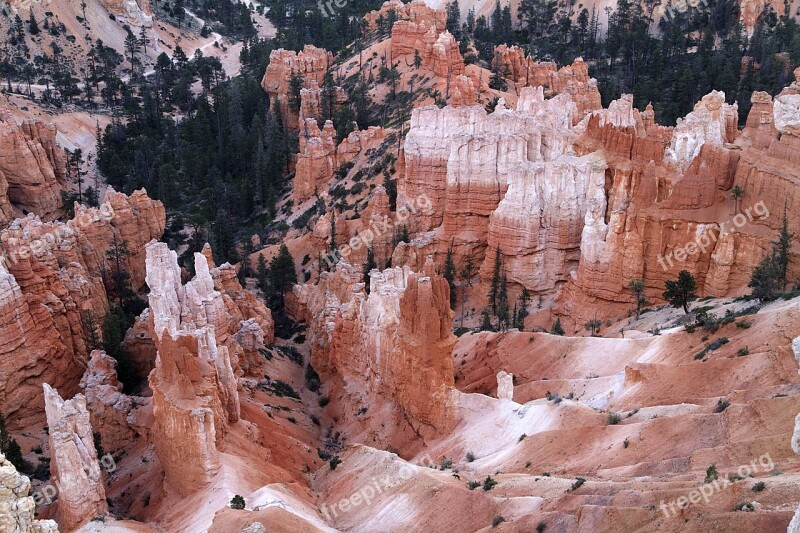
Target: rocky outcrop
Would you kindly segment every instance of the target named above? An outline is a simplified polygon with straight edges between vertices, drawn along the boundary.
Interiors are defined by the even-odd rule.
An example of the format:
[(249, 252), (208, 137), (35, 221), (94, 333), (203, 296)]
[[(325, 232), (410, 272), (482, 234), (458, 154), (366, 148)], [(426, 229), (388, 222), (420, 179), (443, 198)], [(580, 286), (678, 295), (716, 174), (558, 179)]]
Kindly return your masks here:
[(65, 165), (62, 148), (58, 147), (55, 140), (57, 133), (55, 126), (29, 120), (18, 125), (7, 111), (0, 109), (0, 227), (6, 226), (13, 218), (15, 208), (18, 213), (33, 213), (47, 219), (52, 219), (59, 213), (62, 205), (61, 192), (65, 184)]
[(136, 437), (136, 432), (128, 422), (128, 417), (136, 405), (132, 397), (125, 395), (122, 391), (123, 387), (117, 376), (117, 361), (102, 351), (97, 350), (92, 353), (85, 373), (80, 382), (90, 416), (91, 425), (94, 431), (100, 434), (102, 446), (105, 452), (113, 453), (123, 449), (130, 444)]
[(327, 121), (321, 131), (315, 119), (306, 119), (300, 131), (300, 151), (293, 183), (293, 195), (298, 204), (314, 196), (327, 191), (329, 181), (332, 177), (337, 167), (336, 162), (336, 132), (331, 121)]
[(234, 269), (228, 264), (211, 269), (206, 254), (195, 253), (195, 277), (184, 286), (181, 282), (181, 274), (176, 253), (169, 250), (166, 244), (154, 242), (147, 246), (147, 283), (150, 288), (149, 309), (158, 353), (155, 366), (148, 379), (153, 393), (153, 413), (156, 425), (153, 435), (156, 451), (165, 472), (167, 482), (181, 494), (186, 495), (198, 490), (213, 478), (220, 466), (218, 449), (222, 445), (230, 424), (239, 420), (240, 410), (237, 373), (240, 357), (255, 352), (272, 339), (272, 321), (269, 310), (245, 292), (238, 283)]
[(452, 82), (450, 86), (450, 97), (449, 104), (455, 107), (477, 105), (477, 91), (472, 78), (464, 75), (458, 75)]
[(569, 95), (563, 94), (545, 101), (543, 90), (528, 87), (522, 90), (516, 111), (507, 109), (502, 100), (491, 115), (478, 107), (440, 109), (432, 106), (414, 111), (405, 147), (406, 176), (399, 184), (398, 203), (406, 202), (423, 193), (429, 195), (433, 207), (431, 217), (414, 217), (411, 224), (414, 231), (434, 231), (435, 251), (440, 253), (452, 245), (457, 265), (470, 258), (479, 266), (482, 262), (481, 277), (486, 280), (494, 269), (494, 254), (486, 255), (486, 250), (499, 248), (509, 281), (523, 285), (534, 291), (553, 291), (559, 282), (565, 281), (571, 266), (577, 264), (581, 233), (589, 197), (603, 190), (605, 162), (600, 154), (577, 155), (572, 147), (579, 131), (571, 126), (575, 105)]
[[(452, 312), (449, 307), (449, 288), (446, 281), (434, 272), (433, 262), (427, 261), (424, 272), (414, 273), (408, 268), (392, 268), (371, 273), (369, 296), (365, 293), (361, 269), (341, 261), (331, 273), (322, 273), (320, 284), (296, 286), (294, 291), (297, 302), (298, 318), (309, 323), (309, 336), (313, 339), (311, 361), (326, 383), (330, 384), (339, 423), (352, 422), (372, 436), (379, 445), (407, 448), (411, 434), (429, 438), (450, 430), (455, 419), (455, 409), (451, 402), (449, 392), (453, 386), (453, 366), (451, 354), (455, 339), (451, 332)], [(363, 417), (370, 405), (391, 405), (392, 419)]]
[(364, 15), (365, 24), (365, 31), (369, 32), (378, 29), (379, 21), (384, 23), (392, 18), (391, 11), (395, 20), (408, 20), (415, 24), (425, 23), (428, 27), (435, 26), (442, 29), (446, 26), (446, 14), (444, 10), (437, 10), (430, 7), (422, 0), (415, 0), (408, 3), (404, 3), (400, 0), (391, 0), (384, 3), (379, 10), (373, 11)]
[(503, 400), (513, 401), (514, 386), (513, 381), (513, 375), (503, 371), (497, 372), (497, 398)]
[(153, 23), (153, 18), (150, 6), (150, 0), (101, 0), (102, 5), (112, 14), (123, 19), (127, 22), (134, 26), (139, 26), (152, 27)]
[(419, 54), (422, 67), (433, 71), (436, 76), (445, 79), (452, 79), (465, 73), (465, 65), (455, 38), (446, 30), (440, 33), (442, 28), (430, 25), (423, 21), (419, 23), (408, 21), (398, 21), (392, 26), (391, 49), (391, 55), (392, 61), (396, 61), (402, 56)]
[(71, 400), (63, 400), (55, 389), (43, 383), (51, 457), (51, 474), (58, 493), (58, 514), (60, 524), (69, 531), (96, 517), (103, 517), (108, 511), (106, 496), (85, 398), (79, 394)]
[[(333, 54), (323, 49), (307, 44), (302, 51), (297, 52), (280, 49), (271, 52), (269, 63), (261, 83), (263, 90), (268, 93), (271, 101), (277, 100), (290, 128), (294, 128), (303, 122), (299, 117), (298, 112), (302, 111), (303, 119), (312, 116), (316, 118), (319, 114), (320, 88), (328, 68), (333, 62)], [(290, 105), (291, 80), (294, 75), (302, 79), (300, 99), (296, 106), (293, 110)], [(304, 102), (302, 89), (306, 90)]]
[(570, 65), (565, 66), (559, 69), (554, 62), (538, 62), (525, 54), (524, 50), (516, 46), (499, 45), (495, 49), (493, 61), (497, 69), (507, 77), (515, 82), (518, 87), (543, 87), (545, 91), (545, 96), (550, 97), (554, 95), (565, 93), (571, 96), (576, 105), (576, 110), (573, 118), (575, 123), (582, 119), (588, 112), (602, 108), (601, 99), (596, 80), (589, 76), (588, 67), (582, 58), (578, 58)]
[(128, 196), (110, 190), (100, 208), (78, 208), (74, 219), (66, 223), (47, 223), (32, 215), (16, 221), (0, 235), (5, 260), (0, 266), (0, 409), (7, 415), (11, 428), (43, 420), (41, 384), (46, 381), (69, 397), (76, 393), (94, 342), (100, 337), (100, 328), (107, 311), (108, 299), (103, 282), (104, 273), (108, 271), (107, 253), (114, 243), (127, 242), (130, 255), (121, 259), (121, 266), (129, 275), (135, 288), (144, 280), (144, 243), (161, 236), (165, 222), (164, 208), (160, 202), (149, 199), (143, 190)]
[(0, 531), (11, 533), (58, 533), (58, 526), (53, 520), (35, 520), (35, 498), (29, 495), (30, 489), (30, 481), (26, 476), (19, 474), (13, 465), (5, 459), (4, 455), (0, 454)]

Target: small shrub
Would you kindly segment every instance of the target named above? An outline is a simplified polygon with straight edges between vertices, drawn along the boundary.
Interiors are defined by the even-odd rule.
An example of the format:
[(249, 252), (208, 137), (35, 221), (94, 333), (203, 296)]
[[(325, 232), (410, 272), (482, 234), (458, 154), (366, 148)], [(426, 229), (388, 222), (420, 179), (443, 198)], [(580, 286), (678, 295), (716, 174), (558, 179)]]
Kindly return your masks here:
[(571, 490), (574, 491), (581, 487), (586, 481), (586, 479), (581, 477), (577, 477), (575, 482), (571, 485)]
[(489, 491), (497, 485), (497, 483), (491, 476), (487, 476), (483, 483), (483, 490), (485, 491)]
[(755, 507), (752, 502), (744, 502), (737, 504), (734, 508), (735, 511), (750, 512), (751, 512), (755, 511)]
[(335, 456), (330, 459), (329, 464), (331, 470), (335, 470), (342, 461), (338, 456)]
[(320, 407), (324, 407), (330, 403), (330, 397), (326, 396), (324, 396), (319, 398), (318, 403)]
[(742, 347), (744, 348), (740, 348), (737, 353), (738, 356), (744, 356), (749, 355), (749, 348), (747, 347)]
[(492, 528), (497, 527), (500, 523), (505, 522), (505, 520), (503, 516), (497, 515), (492, 520)]
[(233, 509), (241, 510), (245, 509), (246, 504), (244, 498), (240, 495), (236, 494), (231, 500), (230, 503), (230, 507)]
[(468, 462), (472, 462), (475, 460), (475, 456), (472, 452), (468, 452), (465, 457), (467, 463)]
[(288, 417), (287, 420), (292, 423), (294, 424), (298, 423), (296, 421), (296, 418), (292, 417)]
[(709, 483), (719, 478), (715, 463), (711, 465), (711, 466), (707, 468), (706, 472), (706, 476), (704, 480), (705, 483)]
[(708, 350), (711, 351), (715, 350), (728, 343), (729, 341), (727, 337), (721, 337), (719, 338), (714, 341), (708, 346)]
[(481, 485), (482, 484), (478, 481), (470, 481), (469, 480), (468, 485), (469, 490), (473, 490)]
[(547, 526), (544, 522), (539, 522), (536, 527), (536, 529), (537, 533), (541, 533), (544, 532)]
[(623, 443), (624, 448), (627, 449), (629, 447), (630, 443), (629, 438), (626, 437), (626, 438)]
[(444, 457), (446, 458), (442, 458), (440, 462), (439, 469), (443, 471), (443, 470), (452, 468), (453, 463), (451, 459)]
[(736, 327), (742, 329), (749, 329), (752, 325), (752, 321), (743, 320), (741, 321), (736, 322)]
[(616, 425), (620, 423), (621, 417), (618, 413), (609, 413), (607, 419), (607, 424), (610, 425)]
[(691, 334), (695, 332), (696, 330), (696, 326), (691, 324), (687, 324), (683, 327), (686, 332)]
[(727, 409), (730, 405), (730, 403), (725, 399), (719, 399), (717, 404), (714, 410), (715, 413), (721, 413)]
[(522, 442), (527, 436), (524, 432), (523, 435), (522, 433), (518, 439), (518, 442)]
[(755, 492), (760, 492), (764, 490), (765, 488), (765, 483), (762, 481), (760, 481), (753, 485), (754, 486), (750, 489)]

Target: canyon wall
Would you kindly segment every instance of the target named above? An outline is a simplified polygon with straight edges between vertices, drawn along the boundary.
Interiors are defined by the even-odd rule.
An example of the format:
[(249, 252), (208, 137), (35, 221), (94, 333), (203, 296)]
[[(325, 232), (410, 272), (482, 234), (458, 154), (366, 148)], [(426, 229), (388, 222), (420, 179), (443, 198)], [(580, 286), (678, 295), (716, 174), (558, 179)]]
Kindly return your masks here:
[(12, 428), (23, 427), (43, 419), (41, 383), (47, 382), (69, 397), (78, 392), (78, 385), (91, 351), (91, 339), (100, 337), (100, 329), (108, 308), (108, 298), (102, 279), (108, 268), (107, 252), (114, 242), (127, 242), (130, 255), (122, 260), (122, 268), (129, 273), (133, 288), (137, 289), (144, 279), (144, 244), (161, 236), (165, 223), (164, 207), (160, 202), (149, 199), (143, 190), (128, 196), (109, 190), (104, 203), (98, 208), (77, 207), (75, 218), (65, 223), (47, 223), (32, 215), (16, 221), (0, 234), (4, 259), (0, 264), (0, 408), (6, 415)]
[(61, 193), (65, 185), (65, 163), (62, 149), (55, 142), (57, 132), (54, 126), (31, 120), (18, 124), (8, 112), (0, 108), (0, 227), (5, 227), (14, 217), (15, 213), (33, 213), (47, 219), (51, 219), (58, 215), (62, 206)]

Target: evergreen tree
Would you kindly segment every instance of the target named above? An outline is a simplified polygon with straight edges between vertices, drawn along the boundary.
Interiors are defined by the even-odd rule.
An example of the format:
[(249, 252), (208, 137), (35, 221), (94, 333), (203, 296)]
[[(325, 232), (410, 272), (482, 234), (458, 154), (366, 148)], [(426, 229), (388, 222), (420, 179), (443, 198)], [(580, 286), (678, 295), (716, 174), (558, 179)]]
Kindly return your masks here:
[(781, 269), (778, 261), (777, 254), (773, 251), (762, 260), (753, 271), (748, 287), (752, 288), (751, 295), (763, 302), (768, 302), (775, 299), (781, 288)]
[(507, 277), (505, 273), (502, 274), (498, 295), (497, 316), (498, 317), (499, 329), (502, 331), (506, 331), (510, 318), (510, 313), (507, 286)]
[(635, 316), (637, 321), (640, 316), (642, 308), (650, 304), (650, 303), (645, 294), (645, 288), (644, 281), (640, 279), (631, 279), (627, 285), (636, 304)]
[(788, 229), (787, 210), (785, 206), (782, 221), (781, 229), (777, 240), (772, 243), (777, 267), (777, 275), (785, 292), (787, 286), (790, 261), (790, 254), (791, 242), (794, 236)]
[(269, 291), (269, 272), (267, 266), (266, 261), (263, 254), (259, 254), (256, 271), (257, 283), (259, 289), (266, 295)]
[(523, 287), (519, 297), (519, 308), (518, 313), (515, 313), (516, 321), (516, 326), (520, 331), (524, 330), (525, 323), (525, 319), (528, 315), (528, 307), (530, 303), (530, 293), (527, 288)]
[(6, 427), (6, 422), (4, 414), (0, 411), (0, 451), (13, 466), (20, 472), (25, 472), (30, 470), (30, 465), (23, 457), (20, 446), (14, 438), (12, 438)]
[(688, 307), (691, 300), (696, 294), (697, 287), (696, 282), (691, 273), (685, 270), (681, 270), (676, 281), (668, 280), (664, 283), (666, 289), (663, 293), (663, 298), (668, 301), (674, 307), (682, 307), (687, 315), (689, 311)]
[(111, 357), (117, 361), (117, 373), (126, 393), (130, 393), (138, 383), (138, 376), (131, 360), (123, 345), (124, 338), (127, 331), (133, 324), (134, 318), (127, 315), (119, 305), (111, 305), (108, 313), (103, 321), (102, 332), (103, 339), (102, 343), (104, 351)]
[(30, 9), (28, 23), (29, 33), (34, 36), (39, 34), (40, 32), (39, 26), (34, 13), (32, 6)]
[(488, 296), (489, 305), (490, 303), (492, 311), (496, 316), (501, 281), (502, 277), (501, 266), (502, 268), (500, 249), (498, 244), (495, 254), (494, 266)]
[(550, 333), (554, 335), (563, 336), (565, 335), (565, 332), (561, 324), (560, 318), (557, 318), (555, 322), (553, 324), (551, 328)]
[(457, 40), (460, 39), (461, 33), (460, 18), (461, 18), (458, 0), (451, 0), (453, 1), (446, 4), (446, 12), (447, 16), (446, 21), (446, 28)]
[(269, 306), (282, 314), (285, 305), (284, 294), (292, 288), (297, 283), (297, 279), (294, 260), (286, 245), (282, 244), (278, 254), (271, 260), (269, 269), (270, 275), (270, 285), (272, 301)]
[(451, 309), (455, 309), (456, 299), (455, 272), (456, 268), (453, 258), (453, 246), (451, 245), (447, 251), (443, 273), (443, 277), (447, 280), (450, 291), (450, 305)]
[(363, 272), (364, 276), (365, 290), (368, 295), (370, 292), (370, 272), (378, 267), (374, 258), (374, 254), (372, 249), (368, 248), (367, 254), (367, 258), (364, 265)]

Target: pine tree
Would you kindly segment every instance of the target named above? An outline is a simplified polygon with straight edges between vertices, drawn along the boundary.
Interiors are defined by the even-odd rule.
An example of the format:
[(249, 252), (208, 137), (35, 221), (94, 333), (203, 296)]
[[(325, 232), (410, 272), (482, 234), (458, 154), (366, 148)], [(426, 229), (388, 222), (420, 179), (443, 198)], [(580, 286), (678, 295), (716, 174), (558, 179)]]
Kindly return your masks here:
[(450, 291), (450, 305), (451, 309), (455, 309), (456, 299), (455, 272), (455, 266), (453, 258), (453, 244), (448, 248), (443, 273), (443, 277), (447, 280)]
[(30, 8), (28, 24), (29, 32), (32, 35), (38, 35), (40, 32), (39, 26), (34, 13), (33, 7)]
[(788, 274), (790, 262), (790, 254), (791, 242), (794, 236), (788, 229), (787, 210), (785, 206), (782, 222), (781, 229), (777, 240), (772, 243), (774, 251), (777, 269), (777, 275), (782, 284), (783, 289), (785, 292), (788, 279)]
[(297, 283), (297, 279), (294, 260), (286, 245), (282, 243), (278, 255), (274, 257), (270, 263), (270, 284), (272, 300), (271, 307), (279, 312), (283, 312), (285, 303), (284, 294), (292, 288)]
[(15, 439), (11, 437), (7, 430), (5, 416), (0, 411), (0, 451), (6, 458), (18, 471), (23, 472), (30, 470), (30, 465), (23, 457), (20, 446)]
[(499, 244), (496, 249), (493, 274), (492, 275), (488, 299), (494, 314), (497, 314), (497, 306), (501, 280), (502, 276), (501, 269), (501, 258)]
[(334, 206), (331, 211), (330, 234), (330, 244), (329, 249), (334, 260), (337, 261), (337, 256), (336, 251), (337, 247), (336, 238), (336, 209)]
[(565, 332), (561, 324), (560, 318), (557, 318), (555, 322), (553, 324), (551, 328), (550, 333), (554, 335), (563, 336), (565, 335)]
[(650, 304), (650, 303), (644, 293), (645, 289), (644, 281), (639, 279), (632, 279), (629, 283), (628, 287), (636, 304), (635, 316), (637, 321), (639, 318), (643, 307)]
[(269, 272), (263, 254), (259, 254), (257, 262), (256, 276), (257, 278), (257, 284), (260, 290), (266, 295), (269, 291)]
[(689, 304), (691, 300), (696, 294), (697, 287), (696, 282), (691, 273), (685, 270), (680, 270), (677, 281), (668, 280), (664, 283), (666, 289), (663, 293), (663, 299), (668, 300), (673, 307), (682, 307), (687, 315), (689, 312)]
[(500, 331), (506, 331), (509, 323), (510, 313), (507, 286), (507, 276), (503, 273), (500, 284), (500, 288), (498, 294), (498, 299), (497, 314)]
[(530, 301), (530, 293), (527, 288), (523, 287), (519, 297), (519, 310), (516, 316), (517, 327), (520, 331), (524, 331), (525, 319), (528, 315), (528, 308)]
[(374, 258), (374, 254), (372, 249), (368, 248), (367, 254), (367, 258), (364, 265), (363, 272), (364, 276), (365, 290), (368, 295), (370, 292), (370, 275), (371, 271), (377, 268), (377, 265)]

